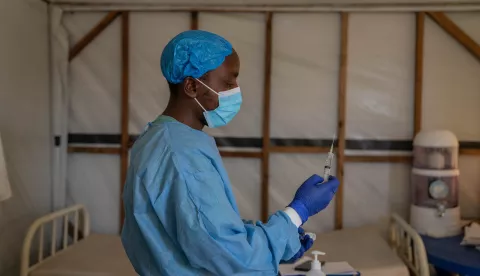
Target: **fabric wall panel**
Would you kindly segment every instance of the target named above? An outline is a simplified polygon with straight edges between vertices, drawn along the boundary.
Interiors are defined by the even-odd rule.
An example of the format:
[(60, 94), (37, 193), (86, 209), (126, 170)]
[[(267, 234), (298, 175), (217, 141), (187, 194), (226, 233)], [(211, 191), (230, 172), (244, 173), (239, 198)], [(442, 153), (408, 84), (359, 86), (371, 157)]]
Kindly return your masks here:
[(413, 13), (390, 14), (355, 13), (350, 15), (349, 23), (347, 88), (346, 133), (348, 139), (411, 139), (413, 132), (413, 101), (415, 46), (415, 17)]
[(337, 123), (338, 81), (340, 34), (340, 18), (338, 14), (330, 13), (323, 13), (319, 14), (275, 14), (273, 18), (273, 48), (271, 86), (271, 136), (278, 138), (291, 138), (330, 139), (336, 130)]
[(163, 49), (170, 40), (179, 33), (189, 29), (190, 25), (190, 13), (132, 13), (130, 20), (130, 110), (129, 132), (132, 134), (140, 134), (147, 123), (154, 120), (167, 106), (170, 94), (167, 82), (163, 76), (160, 66), (160, 60)]
[(261, 220), (261, 192), (260, 161), (259, 159), (236, 158), (223, 158), (224, 165), (228, 173), (232, 185), (232, 189), (234, 193), (241, 217), (248, 220)]
[(203, 30), (214, 32), (226, 38), (232, 45), (237, 52), (240, 58), (240, 73), (238, 81), (242, 91), (243, 102), (241, 111), (227, 126), (216, 129), (206, 129), (205, 131), (214, 136), (243, 137), (261, 137), (262, 133), (263, 95), (264, 74), (265, 30), (265, 16), (262, 14), (225, 13), (225, 14), (199, 13), (199, 28)]
[[(300, 185), (313, 174), (317, 174), (322, 175), (324, 163), (326, 158), (326, 154), (272, 154), (270, 158), (270, 180), (269, 193), (270, 197), (269, 201), (269, 214), (279, 210), (283, 210), (293, 199), (295, 193)], [(317, 232), (326, 232), (333, 230), (335, 203), (333, 200), (326, 209), (310, 219), (304, 226), (306, 231)], [(331, 172), (333, 175), (336, 174), (336, 166), (333, 164)]]
[(410, 165), (404, 164), (372, 163), (346, 163), (345, 168), (344, 193), (344, 227), (354, 227), (376, 223), (389, 217), (391, 213), (395, 212), (405, 218), (408, 217), (410, 202)]
[[(455, 133), (459, 140), (468, 141), (480, 141), (480, 125), (477, 120), (480, 116), (480, 110), (477, 105), (480, 101), (480, 67), (480, 62), (472, 56), (469, 52), (442, 29), (431, 19), (427, 19), (425, 26), (425, 38), (423, 98), (423, 129), (447, 129)], [(453, 18), (473, 38), (480, 42), (480, 18), (472, 18), (470, 14), (455, 14)]]
[(120, 185), (120, 161), (118, 156), (114, 155), (71, 154), (68, 158), (67, 191), (67, 201), (69, 205), (74, 204), (84, 204), (90, 214), (92, 232), (101, 233), (115, 234), (119, 233), (120, 199), (121, 188)]
[[(69, 131), (73, 133), (110, 133), (115, 134), (120, 132), (121, 70), (120, 19), (118, 18), (94, 40), (70, 63), (68, 90), (70, 99), (69, 120)], [(65, 16), (63, 23), (69, 34), (71, 48), (76, 43), (94, 26), (104, 17), (106, 13), (73, 13)]]
[(476, 218), (480, 218), (480, 157), (476, 156), (460, 156), (459, 161), (459, 167), (460, 173), (459, 180), (460, 184), (459, 189), (459, 200), (461, 211), (462, 217), (468, 219)]

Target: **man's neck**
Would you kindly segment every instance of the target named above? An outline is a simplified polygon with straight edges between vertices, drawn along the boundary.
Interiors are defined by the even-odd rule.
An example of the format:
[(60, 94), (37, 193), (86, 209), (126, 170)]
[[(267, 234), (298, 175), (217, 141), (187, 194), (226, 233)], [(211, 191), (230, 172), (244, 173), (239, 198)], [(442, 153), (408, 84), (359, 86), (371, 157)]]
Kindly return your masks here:
[(180, 122), (192, 128), (198, 130), (202, 130), (204, 126), (204, 125), (197, 117), (189, 108), (185, 108), (185, 105), (176, 104), (176, 103), (170, 101), (166, 108), (162, 114), (163, 115), (171, 117)]

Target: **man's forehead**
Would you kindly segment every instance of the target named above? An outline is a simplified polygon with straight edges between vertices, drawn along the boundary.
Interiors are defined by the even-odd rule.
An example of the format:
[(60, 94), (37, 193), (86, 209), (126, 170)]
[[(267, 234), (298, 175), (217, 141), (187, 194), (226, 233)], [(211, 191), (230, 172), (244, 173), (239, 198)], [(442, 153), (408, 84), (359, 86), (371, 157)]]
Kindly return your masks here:
[(225, 62), (225, 63), (229, 63), (226, 65), (229, 66), (232, 71), (238, 71), (240, 66), (240, 60), (238, 55), (237, 56), (236, 52), (235, 52), (230, 55), (226, 57)]
[(233, 54), (226, 57), (225, 60), (220, 67), (213, 71), (216, 71), (227, 77), (232, 75), (236, 76), (239, 72), (239, 60), (238, 55), (233, 55)]

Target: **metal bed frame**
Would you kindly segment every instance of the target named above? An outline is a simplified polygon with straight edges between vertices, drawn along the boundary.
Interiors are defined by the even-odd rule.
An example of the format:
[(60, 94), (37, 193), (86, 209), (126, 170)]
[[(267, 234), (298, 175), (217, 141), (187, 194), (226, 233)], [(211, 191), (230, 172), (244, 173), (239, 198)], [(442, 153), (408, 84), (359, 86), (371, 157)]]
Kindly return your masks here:
[[(34, 221), (29, 228), (23, 244), (20, 269), (20, 276), (27, 276), (42, 263), (51, 258), (54, 258), (57, 254), (61, 254), (65, 249), (79, 242), (78, 234), (81, 225), (81, 230), (84, 239), (88, 237), (90, 233), (90, 218), (89, 214), (84, 206), (79, 204), (43, 216)], [(31, 263), (32, 244), (38, 232), (38, 258), (35, 262)], [(74, 230), (73, 237), (69, 243), (69, 230), (70, 216), (73, 216), (73, 228)], [(50, 242), (50, 254), (46, 255), (44, 245), (46, 242)], [(50, 224), (51, 226), (49, 236), (45, 237), (45, 228)], [(63, 225), (60, 236), (57, 236), (57, 231), (62, 224), (56, 224), (60, 221)], [(58, 246), (60, 238), (62, 241), (62, 245)]]
[(427, 256), (424, 244), (422, 239), (415, 229), (412, 228), (406, 221), (396, 214), (392, 214), (390, 219), (389, 230), (389, 238), (390, 246), (394, 249), (396, 253), (408, 267), (413, 275), (418, 276), (429, 276), (430, 274)]
[[(29, 228), (26, 236), (24, 240), (21, 261), (20, 276), (27, 276), (41, 264), (47, 260), (63, 253), (64, 250), (80, 241), (78, 235), (80, 228), (85, 240), (90, 234), (90, 219), (89, 214), (84, 206), (79, 204), (46, 215), (35, 220)], [(391, 247), (407, 266), (413, 275), (418, 276), (430, 276), (429, 267), (425, 248), (422, 240), (419, 234), (404, 220), (398, 214), (392, 214), (390, 219), (388, 239)], [(36, 262), (31, 262), (32, 244), (38, 232), (38, 257)], [(73, 215), (73, 237), (69, 240), (69, 222)], [(45, 246), (46, 241), (50, 243), (49, 255), (45, 255)], [(62, 226), (61, 236), (57, 236), (57, 229)], [(44, 231), (49, 224), (51, 225), (51, 231)], [(50, 236), (45, 237), (45, 232), (50, 232)], [(64, 224), (57, 224), (58, 221)], [(61, 247), (59, 244), (61, 239)]]

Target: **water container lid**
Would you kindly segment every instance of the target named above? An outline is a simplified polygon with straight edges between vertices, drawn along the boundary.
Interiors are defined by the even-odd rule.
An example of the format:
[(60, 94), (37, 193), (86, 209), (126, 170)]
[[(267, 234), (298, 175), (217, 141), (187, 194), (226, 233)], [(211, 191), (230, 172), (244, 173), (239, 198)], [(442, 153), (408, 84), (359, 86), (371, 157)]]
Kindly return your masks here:
[(459, 176), (459, 174), (460, 174), (458, 169), (450, 170), (434, 170), (424, 169), (412, 168), (412, 173), (416, 175), (431, 177), (450, 177)]
[(456, 137), (451, 131), (445, 130), (431, 130), (429, 131), (422, 131), (417, 134), (414, 140), (413, 144), (414, 146), (429, 147), (458, 147), (459, 145), (458, 139)]

